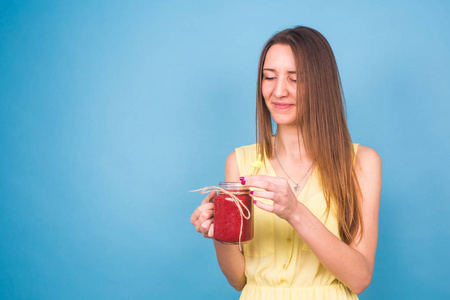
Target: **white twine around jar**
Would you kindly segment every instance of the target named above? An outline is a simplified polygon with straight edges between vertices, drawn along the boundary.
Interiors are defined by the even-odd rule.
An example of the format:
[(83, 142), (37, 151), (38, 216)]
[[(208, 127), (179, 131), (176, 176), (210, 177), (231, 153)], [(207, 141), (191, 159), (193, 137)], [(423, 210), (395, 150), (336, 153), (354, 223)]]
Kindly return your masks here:
[[(230, 192), (222, 188), (214, 186), (208, 186), (210, 187), (205, 187), (200, 189), (194, 190), (189, 191), (192, 192), (199, 192), (199, 190), (201, 194), (204, 194), (209, 192), (212, 190), (218, 190), (218, 191), (231, 197), (236, 205), (239, 211), (241, 220), (240, 228), (239, 241), (239, 249), (242, 253), (241, 241), (241, 238), (243, 230), (243, 217), (244, 219), (249, 220), (251, 216), (251, 212), (250, 211), (244, 204), (236, 195), (247, 194), (249, 193), (245, 192)], [(244, 211), (245, 208), (245, 213)]]

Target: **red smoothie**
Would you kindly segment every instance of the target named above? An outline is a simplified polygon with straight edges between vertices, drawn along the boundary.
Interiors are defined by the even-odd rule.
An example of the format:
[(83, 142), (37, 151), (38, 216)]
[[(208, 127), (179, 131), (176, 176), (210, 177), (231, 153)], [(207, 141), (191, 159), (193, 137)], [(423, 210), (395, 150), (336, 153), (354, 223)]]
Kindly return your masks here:
[(244, 216), (248, 216), (247, 210), (242, 206), (242, 210), (244, 214), (242, 217), (236, 204), (232, 197), (221, 192), (214, 198), (214, 239), (222, 243), (231, 244), (238, 244), (241, 230), (241, 222), (243, 222), (241, 238), (240, 239), (241, 243), (250, 241), (253, 237), (253, 211), (252, 198), (249, 194), (249, 189), (239, 183), (221, 182), (220, 186), (235, 195), (250, 212), (250, 218), (246, 219)]

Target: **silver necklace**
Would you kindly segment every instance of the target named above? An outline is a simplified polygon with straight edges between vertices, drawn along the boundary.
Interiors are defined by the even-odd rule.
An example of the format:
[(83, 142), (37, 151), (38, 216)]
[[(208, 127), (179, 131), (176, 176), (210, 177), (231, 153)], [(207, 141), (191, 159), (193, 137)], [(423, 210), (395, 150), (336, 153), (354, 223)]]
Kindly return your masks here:
[(293, 182), (294, 186), (294, 190), (297, 192), (301, 189), (300, 185), (299, 185), (309, 172), (311, 170), (313, 163), (311, 163), (311, 165), (307, 171), (298, 183), (295, 182), (287, 173), (283, 167), (281, 163), (278, 158), (276, 150), (276, 138), (277, 136), (275, 134), (274, 143), (274, 152), (278, 163), (283, 171), (289, 179)]

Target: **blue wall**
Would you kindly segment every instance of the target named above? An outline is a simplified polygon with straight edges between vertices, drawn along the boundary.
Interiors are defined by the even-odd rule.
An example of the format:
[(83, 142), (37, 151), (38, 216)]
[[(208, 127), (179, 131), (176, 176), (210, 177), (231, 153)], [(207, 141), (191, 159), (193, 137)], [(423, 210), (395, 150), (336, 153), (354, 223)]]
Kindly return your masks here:
[(231, 1), (91, 1), (1, 1), (0, 11), (0, 299), (235, 299), (240, 295), (228, 286), (217, 265), (211, 241), (200, 237), (189, 222), (190, 215), (203, 196), (187, 191), (222, 181), (225, 157), (236, 147), (255, 142), (254, 108), (256, 72), (259, 53), (266, 40), (277, 31), (297, 25), (306, 25), (317, 29), (325, 35), (334, 49), (340, 70), (347, 102), (349, 124), (354, 141), (375, 148), (383, 158), (383, 187), (380, 212), (379, 242), (373, 283), (359, 298), (364, 299), (435, 299), (448, 297), (450, 222), (449, 189), (450, 113), (450, 2), (444, 1), (315, 1)]

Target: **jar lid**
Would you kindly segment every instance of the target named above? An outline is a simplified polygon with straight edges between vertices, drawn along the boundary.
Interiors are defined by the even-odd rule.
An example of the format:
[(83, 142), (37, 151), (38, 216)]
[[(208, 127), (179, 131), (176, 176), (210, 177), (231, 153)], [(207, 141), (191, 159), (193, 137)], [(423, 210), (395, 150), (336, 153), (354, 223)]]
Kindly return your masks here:
[(241, 190), (246, 190), (250, 189), (248, 187), (241, 184), (241, 182), (220, 182), (218, 186), (224, 189)]

